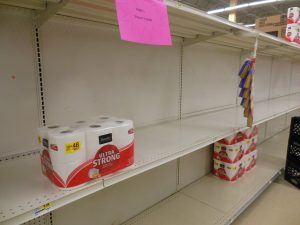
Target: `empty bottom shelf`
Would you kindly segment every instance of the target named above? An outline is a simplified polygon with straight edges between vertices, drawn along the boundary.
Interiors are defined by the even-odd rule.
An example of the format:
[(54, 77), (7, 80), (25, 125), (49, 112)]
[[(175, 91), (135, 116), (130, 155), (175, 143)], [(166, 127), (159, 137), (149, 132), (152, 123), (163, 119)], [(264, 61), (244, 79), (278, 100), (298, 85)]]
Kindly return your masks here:
[(283, 184), (274, 182), (252, 205), (243, 212), (240, 216), (232, 225), (251, 225), (255, 224), (276, 225), (280, 225), (284, 224), (291, 225), (299, 225), (300, 221), (299, 213), (300, 203), (300, 194), (299, 190), (295, 188), (288, 185)]
[(230, 183), (221, 180), (211, 175), (207, 175), (180, 191), (126, 222), (125, 225), (200, 225), (231, 224), (273, 181), (280, 175), (285, 163), (285, 155), (288, 138), (288, 130), (286, 130), (266, 141), (258, 147), (259, 156), (256, 168), (235, 183)]

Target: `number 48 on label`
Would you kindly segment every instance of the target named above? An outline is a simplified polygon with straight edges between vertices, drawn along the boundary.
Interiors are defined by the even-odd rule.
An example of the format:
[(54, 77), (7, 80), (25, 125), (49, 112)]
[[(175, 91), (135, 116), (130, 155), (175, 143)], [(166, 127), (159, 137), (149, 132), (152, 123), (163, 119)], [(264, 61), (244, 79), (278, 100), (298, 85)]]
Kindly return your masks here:
[(81, 145), (80, 141), (78, 141), (74, 142), (65, 144), (65, 153), (69, 154), (79, 151), (81, 149)]

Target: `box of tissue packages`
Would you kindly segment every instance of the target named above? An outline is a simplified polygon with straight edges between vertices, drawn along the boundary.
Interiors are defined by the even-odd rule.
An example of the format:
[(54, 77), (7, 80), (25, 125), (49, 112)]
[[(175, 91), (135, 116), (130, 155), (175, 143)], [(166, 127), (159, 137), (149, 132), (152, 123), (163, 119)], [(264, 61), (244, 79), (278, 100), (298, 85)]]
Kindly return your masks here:
[(116, 172), (130, 166), (134, 163), (134, 128), (131, 120), (117, 118), (106, 116), (99, 116), (86, 121), (79, 121), (69, 126), (51, 126), (38, 128), (38, 135), (39, 145), (41, 149), (40, 153), (42, 172), (46, 176), (58, 187), (64, 189), (71, 189), (85, 184), (90, 181)]
[(233, 182), (237, 180), (243, 176), (245, 172), (245, 166), (242, 160), (235, 163), (228, 163), (220, 161), (216, 159), (214, 159), (214, 163), (213, 174), (223, 180)]
[(237, 134), (223, 139), (214, 143), (214, 158), (221, 161), (228, 163), (235, 163), (241, 160), (244, 155), (246, 148), (245, 141), (244, 143), (245, 138), (245, 134), (242, 132), (238, 132)]
[(238, 132), (238, 133), (218, 141), (214, 145), (214, 152), (213, 156), (214, 160), (214, 167), (213, 174), (221, 179), (228, 181), (235, 181), (242, 177), (244, 173), (249, 172), (255, 167), (257, 159), (257, 149), (258, 133), (258, 129), (255, 125), (254, 127), (248, 129), (243, 132)]

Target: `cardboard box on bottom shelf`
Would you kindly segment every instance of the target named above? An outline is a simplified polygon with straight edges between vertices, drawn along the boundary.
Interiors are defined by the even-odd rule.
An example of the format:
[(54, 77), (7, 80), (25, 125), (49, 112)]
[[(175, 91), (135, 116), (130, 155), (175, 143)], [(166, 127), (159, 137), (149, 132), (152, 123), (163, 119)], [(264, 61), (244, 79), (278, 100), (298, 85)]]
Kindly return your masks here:
[(223, 143), (216, 142), (214, 145), (214, 159), (229, 163), (235, 163), (242, 159), (243, 155), (244, 157), (245, 150), (244, 146), (242, 143), (238, 143), (231, 145), (221, 144)]
[(235, 163), (226, 163), (219, 160), (214, 159), (214, 165), (213, 174), (223, 180), (229, 181), (233, 182), (237, 180), (243, 176), (245, 171), (244, 164), (242, 160), (239, 161)]
[(242, 159), (244, 155), (246, 148), (245, 142), (244, 142), (246, 135), (242, 132), (238, 132), (238, 133), (229, 137), (220, 140), (214, 143), (214, 159), (215, 159), (228, 163), (235, 163)]

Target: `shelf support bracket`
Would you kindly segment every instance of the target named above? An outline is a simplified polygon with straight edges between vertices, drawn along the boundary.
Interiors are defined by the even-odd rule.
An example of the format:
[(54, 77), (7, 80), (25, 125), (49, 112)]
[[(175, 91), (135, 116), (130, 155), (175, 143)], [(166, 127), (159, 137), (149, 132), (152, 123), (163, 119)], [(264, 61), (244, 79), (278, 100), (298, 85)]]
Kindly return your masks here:
[(54, 2), (50, 2), (48, 1), (46, 6), (46, 10), (38, 13), (36, 19), (36, 28), (38, 28), (41, 26), (48, 20), (53, 16), (63, 7), (71, 0), (60, 0), (60, 1), (56, 3)]
[(198, 35), (196, 38), (190, 39), (185, 39), (183, 43), (183, 45), (184, 47), (192, 45), (197, 43), (202, 42), (215, 38), (225, 35), (229, 34), (228, 33), (214, 32), (211, 35), (207, 36), (202, 36)]

